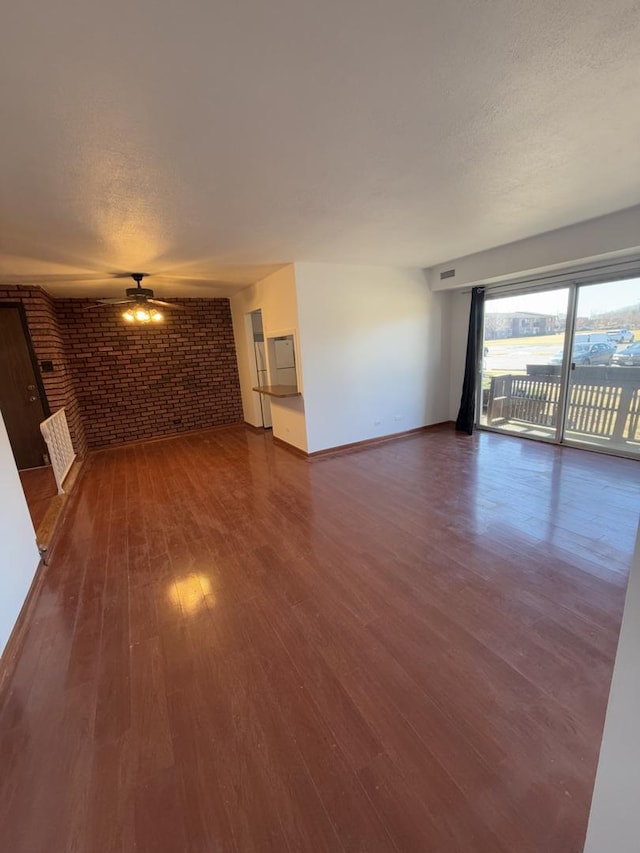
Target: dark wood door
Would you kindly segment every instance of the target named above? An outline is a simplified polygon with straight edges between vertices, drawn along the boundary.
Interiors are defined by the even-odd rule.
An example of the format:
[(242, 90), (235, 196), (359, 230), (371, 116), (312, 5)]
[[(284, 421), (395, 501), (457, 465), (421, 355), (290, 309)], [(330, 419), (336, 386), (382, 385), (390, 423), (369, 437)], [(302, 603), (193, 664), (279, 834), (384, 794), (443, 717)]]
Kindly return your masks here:
[(21, 306), (0, 306), (0, 406), (18, 469), (32, 468), (43, 465), (46, 447), (40, 431), (40, 423), (46, 418), (43, 396), (26, 330)]

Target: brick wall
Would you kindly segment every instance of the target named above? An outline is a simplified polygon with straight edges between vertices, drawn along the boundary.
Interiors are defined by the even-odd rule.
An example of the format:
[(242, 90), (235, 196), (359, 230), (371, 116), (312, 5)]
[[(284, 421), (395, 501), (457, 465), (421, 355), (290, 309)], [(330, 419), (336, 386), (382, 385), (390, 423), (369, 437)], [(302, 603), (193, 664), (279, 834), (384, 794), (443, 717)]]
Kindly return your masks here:
[(41, 374), (48, 404), (52, 414), (64, 405), (74, 448), (78, 455), (83, 455), (87, 447), (87, 443), (71, 373), (66, 356), (63, 338), (57, 316), (55, 301), (41, 288), (33, 286), (0, 287), (0, 300), (4, 302), (21, 302), (25, 309), (31, 339), (38, 363), (47, 360), (53, 362), (53, 371)]
[(85, 311), (91, 300), (57, 299), (55, 304), (89, 447), (97, 447), (241, 421), (243, 417), (229, 299), (194, 299), (170, 300), (185, 310), (164, 312), (165, 320), (161, 325), (144, 327), (127, 325), (121, 318), (122, 306), (107, 306)]

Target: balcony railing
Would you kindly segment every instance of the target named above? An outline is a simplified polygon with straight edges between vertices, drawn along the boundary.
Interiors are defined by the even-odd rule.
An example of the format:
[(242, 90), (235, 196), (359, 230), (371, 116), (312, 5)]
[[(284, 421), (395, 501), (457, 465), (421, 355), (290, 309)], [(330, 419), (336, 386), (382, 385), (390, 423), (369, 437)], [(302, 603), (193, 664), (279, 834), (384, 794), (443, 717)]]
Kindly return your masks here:
[[(578, 366), (570, 373), (569, 398), (565, 431), (599, 439), (599, 443), (640, 446), (640, 368), (583, 366)], [(553, 429), (557, 426), (561, 381), (558, 368), (554, 366), (527, 365), (527, 375), (513, 374), (492, 377), (487, 404), (487, 425), (499, 427), (511, 424), (523, 424)]]

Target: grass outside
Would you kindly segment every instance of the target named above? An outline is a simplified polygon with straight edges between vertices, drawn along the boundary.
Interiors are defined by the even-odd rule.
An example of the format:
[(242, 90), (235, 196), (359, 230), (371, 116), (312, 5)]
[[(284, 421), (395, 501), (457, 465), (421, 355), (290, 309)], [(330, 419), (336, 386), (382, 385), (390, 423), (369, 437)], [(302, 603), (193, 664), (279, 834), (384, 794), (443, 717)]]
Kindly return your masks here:
[[(564, 333), (558, 333), (544, 336), (529, 336), (514, 338), (504, 338), (486, 341), (485, 346), (488, 351), (487, 359), (491, 359), (492, 353), (498, 348), (503, 352), (511, 348), (528, 347), (552, 346), (557, 347), (557, 351), (561, 351), (564, 346)], [(482, 381), (483, 390), (489, 390), (492, 377), (513, 374), (524, 374), (526, 371), (515, 369), (491, 369), (483, 370)], [(634, 342), (640, 342), (640, 328), (630, 330), (634, 336)], [(598, 334), (603, 334), (597, 330), (578, 331), (577, 335)], [(618, 350), (625, 348), (629, 344), (618, 344)]]
[[(558, 345), (562, 348), (564, 341), (564, 333), (557, 333), (555, 334), (540, 336), (527, 336), (515, 338), (504, 338), (487, 341), (485, 343), (491, 354), (491, 348), (497, 346), (525, 346)], [(603, 334), (603, 332), (598, 330), (588, 330), (575, 332), (579, 336), (593, 334)], [(640, 328), (630, 330), (634, 336), (634, 342), (640, 341)], [(629, 344), (624, 344), (619, 347), (627, 346)]]
[(485, 345), (491, 353), (491, 347), (501, 346), (515, 347), (522, 346), (531, 346), (550, 345), (557, 344), (562, 346), (564, 339), (564, 333), (558, 333), (554, 334), (541, 336), (527, 336), (515, 338), (503, 338), (485, 341)]

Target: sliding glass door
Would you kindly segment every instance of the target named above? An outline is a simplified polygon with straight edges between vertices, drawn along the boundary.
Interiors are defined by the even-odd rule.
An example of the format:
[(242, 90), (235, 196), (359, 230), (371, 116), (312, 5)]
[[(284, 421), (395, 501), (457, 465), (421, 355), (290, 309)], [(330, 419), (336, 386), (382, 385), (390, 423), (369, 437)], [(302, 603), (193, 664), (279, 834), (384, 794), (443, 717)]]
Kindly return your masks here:
[(482, 366), (482, 400), (480, 424), (504, 431), (547, 440), (557, 440), (560, 421), (561, 385), (563, 370), (569, 296), (569, 288), (564, 288), (499, 297), (488, 296), (485, 301), (484, 338)]
[(586, 284), (573, 283), (559, 287), (500, 294), (488, 292), (485, 303), (484, 330), (477, 411), (477, 421), (482, 427), (552, 442), (559, 442), (633, 456), (640, 455), (640, 278), (623, 281)]
[(567, 407), (563, 438), (569, 444), (619, 452), (632, 455), (640, 455), (640, 279), (630, 281), (599, 283), (577, 287), (573, 352), (568, 377)]

